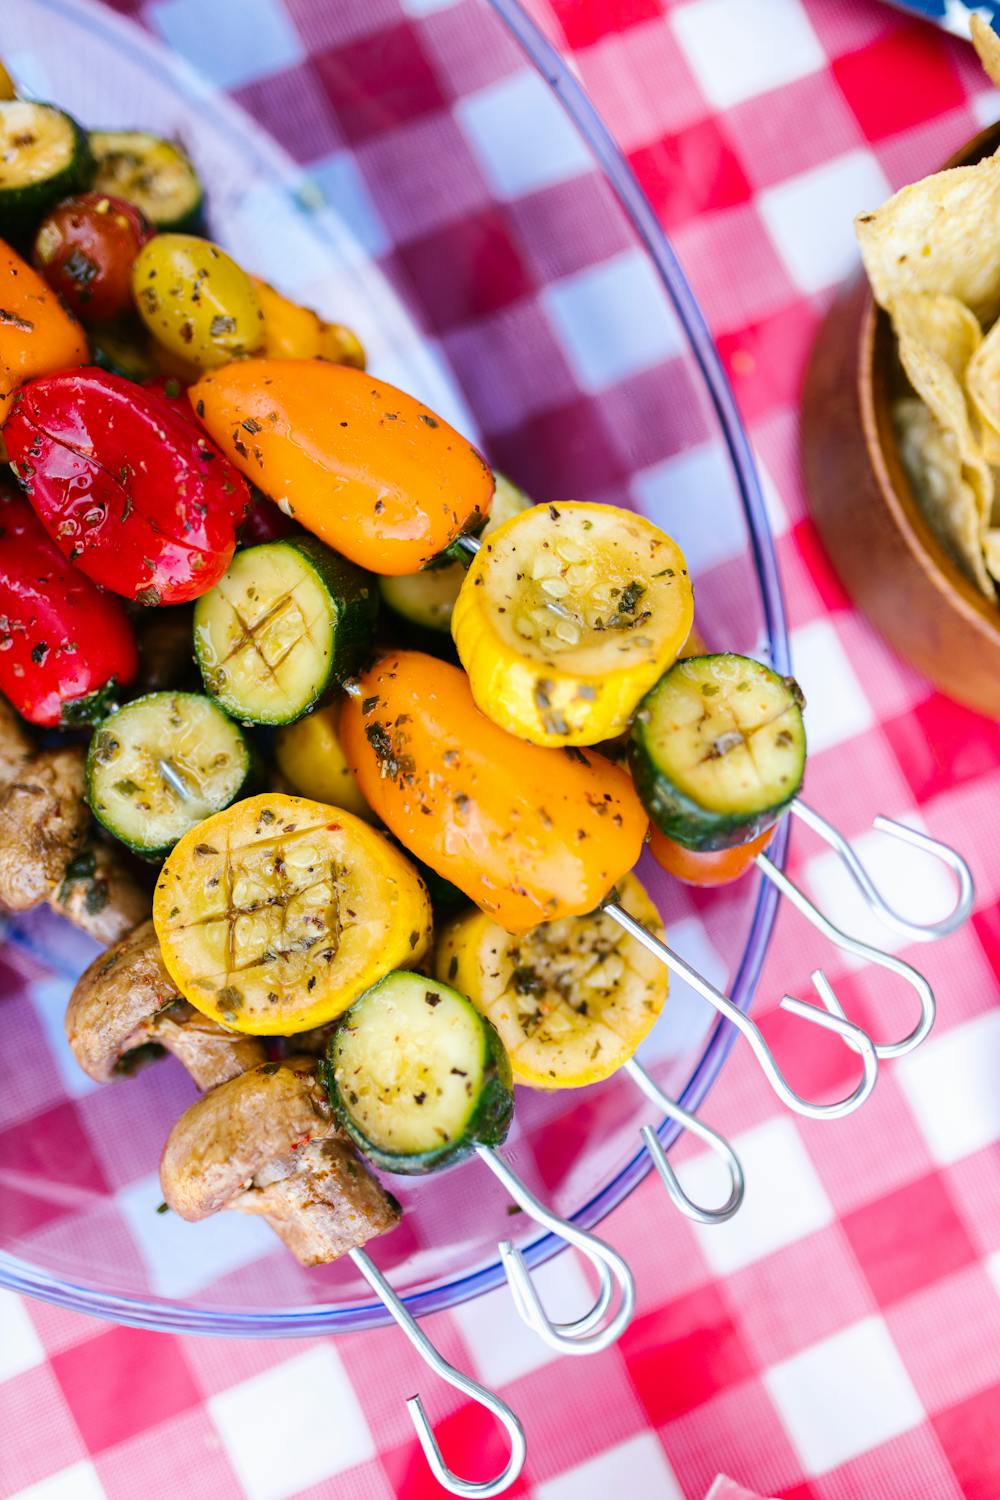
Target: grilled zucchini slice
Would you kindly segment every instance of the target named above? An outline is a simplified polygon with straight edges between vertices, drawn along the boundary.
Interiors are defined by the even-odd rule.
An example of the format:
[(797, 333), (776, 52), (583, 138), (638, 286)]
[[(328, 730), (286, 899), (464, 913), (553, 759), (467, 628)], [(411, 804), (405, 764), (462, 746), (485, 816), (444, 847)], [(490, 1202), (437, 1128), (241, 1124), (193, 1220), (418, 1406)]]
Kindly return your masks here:
[(206, 689), (233, 717), (250, 724), (288, 724), (300, 718), (331, 692), (359, 665), (370, 644), (379, 603), (374, 578), (312, 537), (295, 537), (240, 550), (220, 582), (197, 600), (194, 617), (195, 651)]
[(515, 515), (486, 540), (470, 566), (453, 611), (452, 634), (478, 707), (505, 729), (538, 745), (592, 745), (621, 733), (642, 696), (677, 656), (693, 623), (693, 593), (683, 555), (673, 541), (646, 519), (610, 506), (571, 502), (535, 507)]
[(31, 230), (54, 202), (88, 185), (93, 164), (86, 134), (70, 115), (50, 104), (18, 99), (2, 99), (0, 103), (0, 237), (21, 241)]
[[(602, 913), (560, 919), (513, 936), (480, 911), (474, 910), (450, 922), (441, 932), (434, 954), (434, 974), (459, 987), (496, 1028), (507, 1053), (515, 1081), (539, 1089), (580, 1087), (607, 1078), (628, 1060), (656, 1021), (668, 993), (668, 974), (664, 966)], [(658, 912), (638, 879), (629, 873), (617, 886), (619, 902), (657, 937), (663, 938), (663, 928)]]
[(201, 183), (187, 155), (177, 144), (147, 132), (131, 131), (95, 131), (90, 134), (90, 147), (96, 166), (93, 186), (96, 190), (133, 202), (160, 231), (193, 231), (200, 225), (204, 196)]
[(510, 1068), (497, 1032), (463, 995), (448, 985), (406, 971), (389, 974), (350, 1008), (329, 1042), (327, 1068), (331, 1104), (344, 1131), (379, 1168), (400, 1174), (422, 1174), (456, 1162), (480, 1145), (497, 1146), (505, 1139), (513, 1113)]
[[(453, 609), (466, 573), (468, 554), (464, 553), (464, 559), (429, 568), (414, 574), (379, 577), (379, 587), (384, 603), (409, 622), (424, 628), (447, 633), (450, 629)], [(495, 489), (488, 519), (480, 534), (483, 539), (513, 516), (533, 505), (531, 499), (513, 483), (498, 473), (494, 473)]]
[(210, 699), (193, 692), (156, 692), (140, 697), (109, 715), (92, 736), (87, 757), (87, 795), (92, 811), (101, 824), (132, 851), (147, 858), (161, 858), (189, 830), (242, 795), (254, 771), (253, 755), (241, 730)]
[(234, 1030), (254, 1034), (293, 1034), (330, 1022), (389, 970), (420, 962), (430, 942), (431, 910), (427, 892), (409, 861), (382, 835), (343, 809), (284, 794), (272, 793), (249, 798), (204, 821), (181, 840), (164, 863), (154, 894), (153, 919), (164, 963), (182, 995), (200, 1011)]
[(804, 700), (797, 683), (753, 659), (730, 652), (687, 658), (676, 663), (644, 698), (634, 720), (628, 754), (635, 784), (653, 824), (674, 841), (692, 850), (718, 850), (746, 843), (771, 827), (800, 790), (805, 767), (806, 743), (802, 712)]

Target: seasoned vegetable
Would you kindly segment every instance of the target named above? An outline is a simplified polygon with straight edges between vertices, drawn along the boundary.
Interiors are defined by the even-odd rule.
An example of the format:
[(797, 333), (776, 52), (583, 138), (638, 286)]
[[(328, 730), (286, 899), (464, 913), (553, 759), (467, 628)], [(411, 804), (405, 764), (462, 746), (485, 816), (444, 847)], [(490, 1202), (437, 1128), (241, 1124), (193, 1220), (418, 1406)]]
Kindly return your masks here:
[(279, 293), (268, 283), (256, 277), (250, 277), (258, 296), (264, 319), (264, 339), (263, 352), (266, 358), (285, 359), (323, 359), (361, 369), (365, 368), (365, 351), (353, 332), (344, 325), (324, 321), (313, 310), (295, 303)]
[(309, 530), (361, 566), (380, 574), (412, 573), (425, 565), (460, 533), (486, 515), (493, 493), (493, 476), (482, 458), (455, 430), (412, 397), (363, 372), (321, 361), (287, 360), (246, 360), (205, 375), (188, 394), (209, 435), (247, 476)]
[(495, 1029), (463, 996), (450, 986), (410, 973), (392, 972), (354, 1003), (332, 1036), (328, 1051), (328, 1079), (332, 1106), (343, 1129), (377, 1167), (402, 1174), (421, 1174), (456, 1162), (480, 1145), (495, 1146), (505, 1139), (513, 1114), (510, 1067)]
[(69, 115), (52, 105), (29, 100), (3, 99), (0, 103), (0, 233), (6, 238), (19, 238), (29, 233), (39, 219), (53, 203), (87, 185), (93, 165), (86, 135)]
[(374, 580), (313, 537), (289, 539), (239, 551), (221, 582), (198, 600), (194, 617), (195, 650), (206, 689), (231, 715), (251, 724), (287, 724), (301, 717), (358, 665), (369, 648), (377, 609), (377, 592)]
[(57, 204), (45, 217), (36, 232), (33, 257), (35, 265), (68, 308), (87, 323), (116, 320), (132, 310), (131, 271), (137, 254), (155, 231), (133, 204), (97, 192), (74, 196)]
[(260, 491), (251, 485), (251, 504), (239, 533), (239, 543), (243, 546), (254, 546), (292, 536), (303, 534), (303, 529)]
[(143, 384), (153, 379), (156, 373), (152, 351), (152, 342), (144, 325), (135, 317), (111, 324), (91, 325), (88, 329), (92, 361), (97, 367), (136, 383)]
[(235, 530), (250, 501), (245, 481), (164, 397), (102, 370), (90, 368), (42, 377), (21, 388), (13, 400), (3, 434), (12, 464), (44, 526), (62, 551), (87, 576), (111, 590), (144, 604), (186, 603), (212, 587), (225, 572), (235, 550)]
[(21, 383), (35, 376), (83, 363), (87, 357), (87, 343), (82, 328), (60, 305), (55, 294), (31, 266), (0, 239), (0, 305), (5, 315), (0, 322), (0, 424), (6, 419), (12, 394)]
[(253, 1034), (285, 1034), (308, 1030), (338, 1017), (363, 991), (392, 969), (418, 963), (429, 945), (431, 914), (426, 890), (406, 859), (379, 833), (343, 810), (293, 796), (275, 793), (252, 797), (206, 820), (180, 840), (164, 865), (154, 894), (153, 917), (166, 967), (187, 1000), (204, 1013), (237, 1030)]
[(0, 489), (0, 689), (26, 720), (49, 728), (64, 723), (84, 723), (100, 714), (108, 697), (134, 680), (138, 669), (138, 655), (131, 626), (123, 606), (68, 565), (24, 499)]
[(0, 911), (28, 911), (54, 895), (76, 859), (83, 851), (90, 817), (83, 794), (84, 756), (80, 746), (61, 746), (36, 752), (18, 774), (0, 787)]
[(802, 693), (793, 679), (781, 677), (763, 664), (741, 655), (727, 653), (682, 659), (647, 693), (635, 717), (628, 756), (636, 786), (654, 825), (675, 842), (696, 850), (717, 850), (747, 843), (772, 826), (800, 789), (806, 756)]
[(418, 652), (397, 651), (386, 656), (360, 678), (358, 695), (345, 702), (340, 724), (342, 743), (367, 802), (405, 846), (510, 931), (525, 931), (542, 921), (592, 911), (638, 859), (647, 821), (627, 774), (592, 752), (547, 750), (513, 738), (478, 711), (463, 671)]
[(649, 841), (650, 852), (664, 870), (685, 884), (701, 887), (716, 887), (731, 883), (738, 879), (752, 867), (757, 855), (767, 847), (774, 833), (773, 825), (747, 843), (716, 850), (692, 850), (674, 841), (653, 826)]
[(229, 806), (243, 791), (253, 771), (252, 753), (241, 731), (211, 701), (196, 693), (154, 692), (134, 700), (105, 719), (91, 739), (87, 763), (87, 796), (94, 814), (106, 829), (134, 852), (145, 857), (161, 857), (188, 831), (208, 816)]
[(683, 556), (673, 541), (644, 518), (606, 505), (564, 503), (534, 507), (515, 516), (486, 541), (471, 565), (453, 612), (452, 633), (478, 706), (505, 729), (535, 743), (554, 746), (592, 744), (622, 732), (642, 695), (677, 657), (693, 622), (693, 592)]
[(193, 229), (197, 227), (202, 205), (202, 188), (194, 169), (184, 152), (177, 144), (143, 131), (95, 131), (90, 134), (90, 146), (95, 162), (94, 189), (120, 197), (136, 205), (152, 224), (162, 231)]
[[(544, 1089), (578, 1087), (607, 1078), (628, 1060), (654, 1024), (668, 994), (668, 970), (607, 916), (597, 912), (547, 923), (513, 937), (484, 913), (474, 910), (453, 920), (442, 932), (435, 949), (434, 972), (460, 989), (496, 1028), (509, 1058), (514, 1081)], [(660, 916), (637, 878), (629, 873), (616, 886), (619, 903), (657, 937), (664, 937)]]
[(203, 369), (225, 364), (259, 350), (264, 336), (263, 317), (256, 291), (246, 273), (218, 246), (195, 235), (159, 234), (142, 249), (132, 268), (132, 289), (138, 311), (155, 339), (169, 351)]
[(280, 728), (275, 738), (275, 758), (279, 770), (295, 791), (305, 797), (340, 807), (369, 822), (375, 822), (374, 815), (366, 802), (350, 769), (340, 742), (338, 726), (341, 704), (334, 703), (313, 711), (293, 724)]
[[(380, 578), (380, 589), (384, 602), (401, 616), (419, 626), (444, 632), (450, 631), (452, 611), (466, 574), (467, 560), (429, 568), (412, 574)], [(533, 504), (527, 495), (503, 476), (495, 472), (495, 490), (489, 516), (480, 536), (487, 537), (505, 521)]]

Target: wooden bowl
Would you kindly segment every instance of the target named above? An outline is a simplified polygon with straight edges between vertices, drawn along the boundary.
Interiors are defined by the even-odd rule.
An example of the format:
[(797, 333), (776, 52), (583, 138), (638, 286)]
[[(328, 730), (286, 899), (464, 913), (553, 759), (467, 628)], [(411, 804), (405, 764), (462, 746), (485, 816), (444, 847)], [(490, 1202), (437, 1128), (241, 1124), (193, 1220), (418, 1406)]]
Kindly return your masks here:
[[(891, 403), (900, 386), (894, 338), (888, 316), (876, 306), (863, 273), (840, 292), (824, 320), (810, 358), (803, 392), (803, 445), (807, 500), (824, 544), (848, 592), (895, 649), (949, 696), (994, 717), (1000, 717), (1000, 605), (990, 602), (972, 584), (937, 539), (917, 503), (898, 453), (891, 416)], [(1000, 146), (1000, 123), (985, 129), (946, 163), (947, 167), (971, 164)]]

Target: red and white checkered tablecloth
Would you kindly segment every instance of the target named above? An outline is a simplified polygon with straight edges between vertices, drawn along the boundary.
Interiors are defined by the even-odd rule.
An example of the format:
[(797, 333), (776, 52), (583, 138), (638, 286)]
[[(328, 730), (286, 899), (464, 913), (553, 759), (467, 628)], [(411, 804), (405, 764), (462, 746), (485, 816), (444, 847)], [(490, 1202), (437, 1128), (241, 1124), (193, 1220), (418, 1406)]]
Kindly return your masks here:
[[(711, 1098), (711, 1119), (732, 1137), (748, 1172), (747, 1204), (733, 1224), (701, 1232), (677, 1216), (651, 1179), (611, 1216), (605, 1231), (637, 1273), (639, 1314), (617, 1348), (587, 1360), (561, 1360), (520, 1329), (502, 1292), (429, 1320), (429, 1333), (451, 1357), (500, 1391), (526, 1420), (529, 1462), (513, 1494), (544, 1500), (602, 1500), (617, 1487), (642, 1500), (701, 1500), (720, 1470), (751, 1489), (792, 1500), (990, 1500), (1000, 1497), (1000, 906), (1000, 727), (950, 703), (894, 658), (850, 607), (823, 555), (802, 501), (796, 401), (809, 344), (831, 289), (853, 263), (850, 216), (936, 164), (1000, 109), (966, 46), (868, 0), (534, 0), (537, 19), (571, 58), (667, 227), (720, 346), (764, 473), (791, 621), (795, 669), (812, 701), (809, 797), (855, 839), (882, 878), (903, 880), (929, 908), (942, 896), (936, 876), (866, 829), (879, 810), (953, 840), (973, 863), (979, 908), (964, 931), (917, 956), (940, 997), (938, 1030), (918, 1055), (884, 1068), (876, 1093), (859, 1114), (832, 1126), (782, 1113), (747, 1051), (737, 1048)], [(394, 1330), (304, 1342), (229, 1342), (141, 1333), (0, 1293), (0, 1495), (47, 1500), (334, 1497), (338, 1500), (425, 1500), (443, 1493), (429, 1477), (402, 1400), (428, 1383), (421, 1365)], [(435, 12), (472, 0), (359, 0), (352, 36), (333, 34), (323, 0), (114, 0), (195, 62), (202, 62), (210, 16), (228, 76), (216, 77), (302, 161), (328, 159), (337, 138), (323, 135), (327, 100), (347, 119), (368, 67), (393, 65), (431, 120), (438, 105), (432, 32)], [(794, 1024), (772, 1012), (782, 988), (806, 995), (817, 939), (794, 913), (783, 911), (758, 996), (772, 1039)], [(431, 1403), (443, 1449), (458, 1473), (502, 1455), (490, 1421), (435, 1386)], [(906, 1022), (884, 999), (885, 983), (824, 947), (822, 959), (849, 1013), (888, 1036)], [(791, 870), (857, 928), (865, 925), (832, 857), (796, 835)], [(417, 212), (409, 238), (399, 228), (414, 203), (365, 208), (387, 220), (404, 273), (418, 279), (435, 237)], [(825, 1049), (803, 1063), (795, 1082), (817, 1091), (850, 1056)], [(516, 304), (517, 275), (498, 259), (493, 296)], [(438, 330), (460, 366), (461, 336), (443, 306)], [(464, 62), (495, 82), (489, 58)], [(434, 211), (466, 214), (461, 198)], [(360, 111), (357, 131), (378, 133)]]

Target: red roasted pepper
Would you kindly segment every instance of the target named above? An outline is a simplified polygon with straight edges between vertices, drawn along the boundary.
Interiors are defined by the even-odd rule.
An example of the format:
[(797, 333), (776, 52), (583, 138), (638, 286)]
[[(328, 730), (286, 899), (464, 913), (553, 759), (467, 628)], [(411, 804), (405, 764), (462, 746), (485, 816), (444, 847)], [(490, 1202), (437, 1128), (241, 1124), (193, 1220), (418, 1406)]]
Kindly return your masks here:
[(115, 688), (129, 685), (138, 673), (138, 652), (125, 607), (67, 564), (22, 496), (0, 491), (0, 690), (24, 718), (41, 726), (86, 722), (100, 714), (103, 702)]
[(39, 378), (24, 385), (14, 398), (2, 433), (11, 462), (39, 518), (62, 552), (92, 580), (124, 596), (149, 605), (187, 603), (210, 589), (224, 574), (235, 550), (235, 532), (249, 505), (248, 483), (161, 392), (144, 388), (111, 373), (91, 367)]

